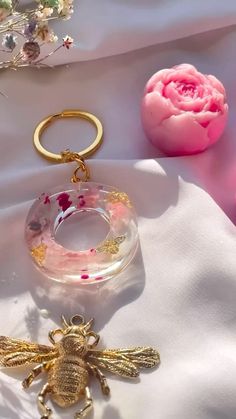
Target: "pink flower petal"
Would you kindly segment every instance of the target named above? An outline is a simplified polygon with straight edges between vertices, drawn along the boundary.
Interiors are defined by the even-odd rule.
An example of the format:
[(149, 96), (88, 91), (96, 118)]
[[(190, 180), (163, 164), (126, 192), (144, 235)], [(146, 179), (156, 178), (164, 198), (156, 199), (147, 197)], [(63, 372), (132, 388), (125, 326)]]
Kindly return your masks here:
[(210, 142), (210, 144), (214, 144), (221, 136), (223, 133), (227, 122), (228, 116), (228, 112), (226, 112), (224, 113), (218, 117), (211, 120), (208, 127), (208, 134)]
[(223, 85), (215, 76), (211, 75), (208, 75), (206, 76), (210, 82), (211, 86), (212, 86), (217, 90), (215, 91), (219, 91), (222, 95), (223, 93), (224, 98), (226, 98), (226, 94), (225, 89)]
[(151, 77), (148, 82), (145, 89), (145, 93), (149, 93), (153, 91), (158, 83), (159, 82), (163, 83), (168, 75), (169, 74), (173, 74), (173, 69), (163, 69), (158, 72)]
[(159, 125), (163, 119), (169, 118), (172, 115), (178, 113), (178, 110), (176, 110), (170, 100), (166, 99), (157, 92), (147, 94), (144, 98), (143, 103), (143, 114), (142, 114), (144, 125), (148, 127)]
[(160, 126), (154, 127), (150, 133), (150, 138), (153, 144), (159, 147), (163, 151), (169, 155), (180, 155), (191, 154), (199, 152), (206, 148), (210, 142), (207, 133), (207, 129), (203, 128), (195, 119), (190, 113), (185, 113), (176, 116), (172, 116), (168, 119), (164, 120)]

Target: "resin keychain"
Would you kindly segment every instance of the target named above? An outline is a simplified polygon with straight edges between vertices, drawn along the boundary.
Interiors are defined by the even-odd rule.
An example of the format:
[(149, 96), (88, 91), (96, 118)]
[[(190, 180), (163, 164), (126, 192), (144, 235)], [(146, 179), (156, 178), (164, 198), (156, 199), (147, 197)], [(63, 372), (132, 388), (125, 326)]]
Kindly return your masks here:
[[(101, 146), (103, 135), (103, 128), (100, 120), (90, 113), (78, 110), (66, 110), (61, 113), (49, 116), (40, 122), (34, 132), (34, 144), (38, 152), (45, 158), (51, 161), (61, 163), (76, 163), (77, 167), (74, 172), (70, 184), (61, 185), (52, 190), (43, 192), (30, 209), (26, 222), (25, 235), (30, 254), (36, 266), (49, 277), (57, 281), (84, 284), (101, 282), (109, 279), (123, 270), (130, 262), (134, 256), (138, 241), (138, 234), (135, 210), (127, 194), (113, 187), (89, 181), (90, 175), (88, 167), (84, 160), (95, 152)], [(89, 121), (97, 128), (97, 134), (95, 140), (89, 147), (77, 153), (66, 150), (58, 154), (51, 153), (41, 145), (41, 136), (44, 130), (53, 122), (61, 118), (81, 118)], [(79, 214), (86, 216), (86, 214), (95, 214), (102, 218), (109, 226), (109, 231), (104, 240), (87, 249), (79, 250), (70, 250), (60, 244), (56, 239), (56, 235), (63, 223), (66, 223), (68, 219)]]

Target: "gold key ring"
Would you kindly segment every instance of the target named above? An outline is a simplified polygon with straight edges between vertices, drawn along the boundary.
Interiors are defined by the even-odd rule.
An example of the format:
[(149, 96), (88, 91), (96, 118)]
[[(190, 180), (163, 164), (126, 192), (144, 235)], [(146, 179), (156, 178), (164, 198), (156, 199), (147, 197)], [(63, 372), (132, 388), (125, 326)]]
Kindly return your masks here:
[(52, 123), (59, 119), (70, 118), (79, 118), (87, 120), (95, 126), (97, 130), (97, 134), (95, 139), (91, 145), (84, 149), (79, 152), (71, 153), (75, 155), (82, 160), (85, 158), (90, 156), (101, 146), (103, 138), (103, 128), (102, 124), (98, 118), (92, 114), (84, 111), (78, 110), (65, 110), (60, 113), (55, 114), (47, 117), (42, 120), (37, 126), (35, 130), (33, 135), (33, 139), (34, 145), (37, 151), (45, 158), (50, 161), (61, 163), (65, 162), (65, 159), (63, 153), (59, 154), (53, 153), (44, 148), (41, 143), (41, 137), (46, 128)]

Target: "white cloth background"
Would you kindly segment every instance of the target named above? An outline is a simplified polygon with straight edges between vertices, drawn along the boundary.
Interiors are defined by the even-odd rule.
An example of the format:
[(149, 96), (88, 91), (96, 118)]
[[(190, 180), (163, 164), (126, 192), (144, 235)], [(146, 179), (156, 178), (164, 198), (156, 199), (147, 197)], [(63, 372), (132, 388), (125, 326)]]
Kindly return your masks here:
[[(1, 153), (0, 158), (0, 334), (47, 342), (47, 331), (58, 323), (61, 312), (67, 315), (82, 312), (97, 319), (95, 329), (100, 331), (105, 345), (109, 347), (148, 344), (159, 347), (162, 363), (159, 369), (149, 374), (142, 374), (139, 384), (109, 378), (113, 397), (107, 403), (101, 395), (97, 383), (91, 384), (95, 402), (94, 419), (133, 419), (145, 417), (152, 419), (235, 419), (236, 415), (236, 340), (235, 336), (236, 314), (235, 294), (236, 290), (235, 195), (236, 172), (235, 141), (236, 90), (235, 86), (236, 60), (235, 56), (236, 34), (236, 5), (234, 1), (200, 1), (168, 0), (164, 2), (151, 0), (99, 0), (80, 0), (72, 20), (58, 27), (62, 35), (68, 33), (74, 37), (78, 47), (68, 53), (64, 51), (53, 58), (55, 64), (77, 62), (66, 67), (61, 66), (51, 70), (35, 71), (5, 72), (0, 74), (0, 90), (8, 94), (8, 99), (0, 98)], [(90, 163), (93, 179), (99, 182), (110, 183), (128, 192), (135, 203), (139, 219), (140, 249), (132, 266), (120, 276), (98, 290), (79, 290), (53, 284), (36, 272), (27, 254), (23, 236), (25, 217), (33, 199), (46, 189), (68, 181), (72, 167), (52, 165), (39, 157), (32, 146), (32, 132), (38, 121), (46, 115), (66, 108), (81, 108), (95, 113), (103, 120), (105, 131), (104, 144)], [(147, 142), (142, 131), (139, 115), (139, 106), (145, 81), (158, 69), (171, 66), (183, 62), (189, 62), (197, 66), (202, 72), (215, 74), (227, 87), (230, 117), (226, 132), (219, 143), (201, 155), (181, 158), (165, 158)], [(26, 393), (22, 390), (16, 374), (9, 372), (0, 375), (0, 417), (5, 419), (38, 417), (35, 396), (40, 387), (39, 383)], [(66, 147), (78, 149), (89, 142), (93, 131), (85, 124), (65, 121), (50, 128), (45, 136), (45, 144), (58, 151)], [(71, 412), (56, 409), (55, 418), (73, 417)], [(40, 314), (40, 309), (48, 309), (51, 317), (46, 321)]]

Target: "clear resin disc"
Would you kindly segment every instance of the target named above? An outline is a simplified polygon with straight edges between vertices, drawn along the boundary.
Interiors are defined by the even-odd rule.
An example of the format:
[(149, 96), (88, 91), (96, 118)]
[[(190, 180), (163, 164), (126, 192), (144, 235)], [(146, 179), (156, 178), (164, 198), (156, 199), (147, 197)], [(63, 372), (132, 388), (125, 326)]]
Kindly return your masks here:
[[(88, 182), (64, 185), (41, 195), (34, 203), (29, 212), (26, 222), (25, 236), (31, 257), (38, 268), (49, 277), (61, 282), (85, 284), (102, 282), (109, 279), (116, 275), (127, 266), (134, 256), (138, 241), (138, 234), (136, 216), (133, 206), (127, 194), (109, 186)], [(106, 234), (101, 238), (101, 222), (106, 228)], [(75, 248), (76, 238), (80, 243), (80, 249)]]

